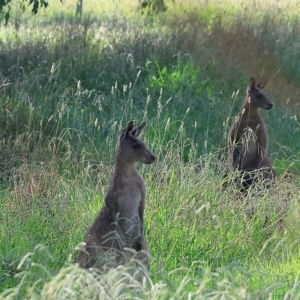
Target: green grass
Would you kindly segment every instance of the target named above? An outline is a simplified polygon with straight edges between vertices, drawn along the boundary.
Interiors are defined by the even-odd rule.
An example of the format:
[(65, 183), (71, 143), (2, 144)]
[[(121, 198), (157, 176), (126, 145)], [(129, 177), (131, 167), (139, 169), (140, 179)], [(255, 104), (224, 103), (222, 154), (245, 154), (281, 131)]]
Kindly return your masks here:
[[(298, 93), (300, 74), (296, 63), (299, 59), (297, 39), (300, 32), (296, 2), (290, 3), (294, 8), (281, 11), (280, 3), (267, 6), (250, 0), (239, 6), (211, 0), (204, 2), (176, 4), (168, 3), (168, 12), (146, 18), (137, 11), (133, 2), (95, 7), (79, 21), (70, 12), (70, 3), (56, 4), (36, 17), (16, 14), (7, 28), (0, 27), (0, 171), (0, 299), (262, 299), (300, 299), (299, 268), (300, 264), (299, 149)], [(148, 121), (142, 137), (157, 156), (157, 162), (150, 166), (138, 165), (148, 190), (145, 217), (145, 230), (151, 257), (150, 273), (142, 283), (135, 280), (137, 275), (133, 266), (119, 267), (100, 277), (82, 270), (74, 264), (84, 235), (100, 209), (112, 173), (117, 135), (130, 119)], [(277, 185), (270, 191), (258, 187), (243, 196), (231, 184), (225, 192), (222, 188), (223, 177), (226, 172), (226, 135), (244, 98), (248, 81), (251, 76), (271, 78), (267, 90), (276, 107), (269, 111), (262, 111), (269, 132), (269, 151), (278, 176)], [(290, 180), (283, 176), (287, 169), (293, 174)], [(284, 228), (279, 224), (284, 214)]]

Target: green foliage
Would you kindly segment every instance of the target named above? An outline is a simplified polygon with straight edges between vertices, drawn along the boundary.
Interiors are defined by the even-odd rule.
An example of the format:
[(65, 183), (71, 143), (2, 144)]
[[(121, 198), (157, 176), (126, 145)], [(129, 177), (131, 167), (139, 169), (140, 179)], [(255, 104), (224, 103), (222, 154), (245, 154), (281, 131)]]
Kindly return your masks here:
[(9, 4), (10, 4), (11, 0), (1, 0), (0, 3), (0, 15), (3, 15), (3, 8), (8, 7), (7, 11), (4, 14), (5, 23), (7, 24), (7, 23), (9, 19), (11, 7)]
[[(48, 1), (42, 0), (33, 0), (25, 1), (27, 0), (22, 0), (19, 4), (20, 7), (23, 12), (25, 12), (26, 8), (27, 5), (32, 7), (31, 11), (33, 14), (37, 14), (40, 8), (47, 8), (49, 4), (48, 5)], [(5, 23), (6, 26), (11, 16), (11, 7), (15, 5), (16, 5), (15, 1), (7, 0), (0, 0), (0, 20), (1, 22), (1, 17), (4, 17)]]
[[(21, 24), (17, 30), (10, 26), (0, 31), (0, 148), (0, 298), (9, 299), (171, 299), (284, 299), (299, 299), (299, 164), (299, 130), (297, 98), (299, 75), (295, 62), (298, 58), (296, 38), (299, 31), (297, 19), (289, 15), (289, 9), (281, 16), (275, 8), (218, 6), (214, 1), (207, 1), (198, 9), (172, 10), (145, 18), (138, 13), (125, 17), (120, 14), (93, 13), (79, 22), (69, 16), (55, 15), (52, 20), (46, 19)], [(143, 282), (136, 281), (135, 269), (121, 266), (102, 276), (80, 269), (74, 265), (83, 236), (99, 211), (112, 171), (117, 135), (129, 119), (148, 121), (142, 137), (157, 156), (157, 162), (150, 166), (138, 165), (148, 190), (145, 217), (145, 229), (151, 256), (151, 271)], [(251, 189), (247, 195), (241, 195), (231, 183), (225, 191), (221, 187), (226, 171), (226, 136), (244, 97), (249, 76), (270, 77), (269, 93), (276, 105), (271, 111), (262, 113), (268, 127), (270, 153), (279, 178), (272, 190), (266, 190), (261, 186)], [(234, 182), (235, 174), (231, 174), (228, 182)]]
[(148, 66), (152, 63), (150, 62), (147, 63), (148, 71), (149, 75), (148, 76), (149, 88), (151, 92), (155, 87), (163, 88), (161, 89), (166, 90), (172, 94), (177, 94), (180, 90), (183, 94), (185, 92), (185, 88), (191, 85), (195, 81), (197, 80), (197, 72), (189, 61), (185, 63), (178, 60), (176, 66), (172, 66), (169, 71), (167, 65), (161, 69), (160, 68), (159, 64), (154, 57), (152, 64), (154, 64), (155, 68), (152, 72), (151, 67)]
[[(140, 2), (140, 8), (142, 12), (143, 15), (144, 11), (147, 11), (148, 16), (149, 15), (153, 13), (159, 13), (163, 12), (167, 10), (167, 7), (164, 0), (139, 0)], [(173, 1), (174, 3), (174, 0)]]

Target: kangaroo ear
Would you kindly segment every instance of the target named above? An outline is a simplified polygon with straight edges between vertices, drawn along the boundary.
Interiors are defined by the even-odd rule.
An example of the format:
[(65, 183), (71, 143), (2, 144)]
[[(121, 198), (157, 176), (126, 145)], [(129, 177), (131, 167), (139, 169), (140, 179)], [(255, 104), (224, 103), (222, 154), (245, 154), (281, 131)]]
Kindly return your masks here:
[(136, 137), (138, 137), (141, 133), (146, 124), (146, 122), (144, 122), (142, 123), (136, 127), (132, 129), (131, 134)]
[(122, 134), (123, 139), (127, 139), (125, 138), (127, 137), (132, 133), (133, 127), (133, 121), (129, 121), (127, 125), (122, 131), (121, 136)]
[(264, 89), (267, 85), (269, 81), (269, 79), (267, 78), (261, 81), (261, 82), (256, 85), (259, 89)]
[(249, 81), (248, 87), (248, 91), (250, 91), (255, 88), (256, 84), (256, 79), (253, 77), (251, 77)]

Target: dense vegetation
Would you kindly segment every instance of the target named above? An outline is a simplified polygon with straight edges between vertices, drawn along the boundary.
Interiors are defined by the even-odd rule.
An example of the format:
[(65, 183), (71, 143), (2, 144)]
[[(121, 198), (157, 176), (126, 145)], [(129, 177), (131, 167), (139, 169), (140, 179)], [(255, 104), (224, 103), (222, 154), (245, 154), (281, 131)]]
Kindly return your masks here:
[[(260, 299), (296, 299), (300, 297), (299, 267), (300, 244), (299, 171), (300, 126), (298, 98), (300, 71), (297, 63), (300, 59), (300, 31), (298, 2), (279, 7), (279, 2), (262, 3), (253, 1), (231, 4), (210, 0), (200, 4), (169, 5), (167, 12), (146, 16), (127, 6), (95, 7), (79, 21), (70, 14), (68, 5), (42, 13), (37, 18), (15, 15), (8, 26), (0, 28), (0, 166), (1, 170), (0, 201), (0, 299)], [(137, 166), (145, 179), (148, 192), (145, 216), (147, 238), (151, 255), (151, 271), (143, 284), (134, 281), (127, 269), (122, 267), (101, 277), (85, 272), (74, 265), (83, 236), (99, 210), (112, 172), (116, 139), (120, 130), (131, 118), (139, 122), (146, 120), (147, 124), (142, 137), (157, 156), (157, 162), (150, 166)], [(226, 135), (244, 97), (250, 76), (271, 78), (267, 90), (276, 107), (262, 114), (268, 127), (270, 140), (269, 151), (279, 178), (276, 186), (269, 191), (261, 187), (252, 188), (247, 195), (241, 196), (232, 185), (225, 191), (220, 187), (226, 170)], [(281, 175), (289, 170), (290, 177)], [(269, 220), (264, 227), (266, 214)]]

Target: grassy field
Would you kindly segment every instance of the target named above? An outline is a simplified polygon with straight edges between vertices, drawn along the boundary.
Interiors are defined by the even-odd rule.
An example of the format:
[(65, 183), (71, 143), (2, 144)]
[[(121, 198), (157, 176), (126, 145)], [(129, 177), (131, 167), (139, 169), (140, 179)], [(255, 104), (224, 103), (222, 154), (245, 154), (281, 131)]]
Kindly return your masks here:
[[(300, 138), (299, 109), (300, 69), (300, 30), (298, 1), (217, 1), (197, 1), (167, 2), (167, 11), (157, 15), (142, 14), (137, 8), (138, 1), (116, 1), (109, 5), (87, 3), (81, 21), (75, 17), (75, 5), (70, 1), (53, 3), (49, 10), (41, 11), (36, 17), (16, 11), (7, 27), (0, 27), (0, 299), (300, 299), (300, 209), (299, 204)], [(145, 215), (145, 230), (151, 257), (150, 273), (139, 283), (131, 266), (121, 266), (100, 277), (75, 266), (80, 243), (100, 208), (112, 174), (117, 136), (131, 118), (137, 122), (148, 121), (142, 137), (157, 157), (156, 163), (149, 166), (139, 165), (138, 169), (144, 177), (148, 192)], [(269, 133), (269, 152), (278, 176), (277, 184), (270, 190), (255, 186), (243, 197), (231, 184), (225, 192), (221, 187), (226, 168), (226, 136), (244, 98), (250, 76), (271, 79), (266, 91), (276, 106), (270, 111), (262, 111)], [(289, 169), (291, 177), (283, 176)]]

